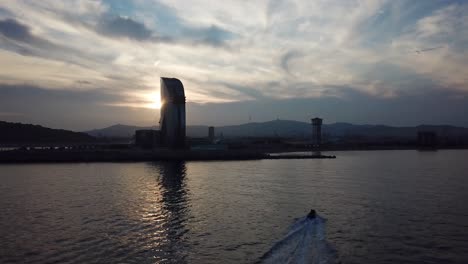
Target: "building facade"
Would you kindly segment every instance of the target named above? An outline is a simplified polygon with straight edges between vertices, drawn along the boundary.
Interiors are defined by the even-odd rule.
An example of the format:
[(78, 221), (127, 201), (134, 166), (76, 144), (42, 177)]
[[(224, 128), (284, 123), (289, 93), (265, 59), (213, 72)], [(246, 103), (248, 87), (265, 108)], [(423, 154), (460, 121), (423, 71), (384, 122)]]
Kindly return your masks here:
[(160, 115), (161, 141), (162, 146), (170, 148), (185, 148), (186, 128), (185, 94), (183, 85), (181, 81), (175, 78), (168, 78), (162, 77), (160, 82), (161, 98), (162, 105)]
[(418, 144), (420, 148), (435, 148), (437, 145), (437, 136), (435, 132), (429, 131), (419, 131), (418, 134)]
[(150, 149), (159, 147), (160, 145), (161, 140), (160, 135), (160, 131), (158, 130), (136, 130), (135, 133), (135, 145), (140, 148), (146, 149)]

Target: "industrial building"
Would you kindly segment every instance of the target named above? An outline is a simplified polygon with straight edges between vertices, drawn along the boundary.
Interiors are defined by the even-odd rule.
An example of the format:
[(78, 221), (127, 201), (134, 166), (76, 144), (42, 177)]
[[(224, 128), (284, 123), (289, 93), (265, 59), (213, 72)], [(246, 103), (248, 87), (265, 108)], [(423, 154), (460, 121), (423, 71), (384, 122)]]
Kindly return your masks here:
[(136, 130), (135, 133), (135, 145), (138, 147), (145, 149), (150, 149), (159, 147), (161, 142), (160, 134), (160, 130)]
[(437, 144), (437, 136), (435, 132), (431, 131), (419, 131), (418, 134), (418, 142), (419, 148), (436, 148)]
[(161, 105), (160, 118), (161, 140), (162, 146), (170, 148), (185, 148), (186, 128), (185, 94), (182, 82), (179, 79), (162, 77), (160, 83), (161, 97), (162, 107)]

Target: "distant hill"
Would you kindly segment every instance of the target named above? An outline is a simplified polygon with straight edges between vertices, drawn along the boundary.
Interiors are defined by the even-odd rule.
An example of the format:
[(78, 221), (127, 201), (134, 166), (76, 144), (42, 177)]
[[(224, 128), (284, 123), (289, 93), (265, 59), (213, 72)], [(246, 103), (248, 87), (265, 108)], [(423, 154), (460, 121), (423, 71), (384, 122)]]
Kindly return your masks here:
[[(396, 127), (381, 125), (357, 125), (346, 123), (334, 123), (332, 124), (324, 124), (322, 129), (323, 133), (331, 137), (350, 137), (359, 136), (371, 138), (381, 138), (385, 137), (398, 138), (415, 138), (418, 131), (435, 131), (439, 137), (468, 137), (468, 128), (443, 125), (424, 125), (412, 127)], [(310, 138), (312, 129), (310, 123), (288, 120), (272, 120), (274, 121), (215, 127), (215, 135), (223, 134), (224, 137), (272, 137), (276, 136), (292, 138)], [(121, 125), (116, 125), (110, 127), (84, 132), (93, 136), (100, 137), (117, 137), (128, 138), (134, 135), (135, 130), (142, 129), (157, 128), (155, 127), (144, 127)], [(206, 137), (208, 134), (208, 126), (187, 126), (187, 136), (194, 137)]]
[(324, 125), (323, 132), (336, 137), (359, 136), (370, 138), (407, 138), (405, 139), (416, 138), (419, 131), (431, 131), (436, 133), (439, 138), (447, 137), (451, 138), (468, 137), (468, 128), (459, 127), (444, 125), (421, 125), (413, 127), (395, 127), (383, 125), (356, 125), (344, 123), (334, 123), (336, 124)]
[(0, 143), (6, 143), (10, 144), (15, 143), (81, 143), (92, 142), (97, 139), (85, 133), (69, 131), (60, 129), (53, 129), (44, 127), (37, 125), (14, 123), (0, 121)]
[(308, 123), (296, 121), (286, 120), (275, 120), (271, 121), (258, 123), (248, 123), (239, 125), (225, 126), (216, 128), (216, 134), (222, 133), (226, 137), (272, 137), (276, 136), (287, 137), (307, 137), (311, 132), (311, 125)]
[[(124, 125), (120, 124), (101, 129), (97, 129), (85, 132), (76, 132), (59, 129), (53, 129), (44, 127), (37, 125), (14, 123), (0, 121), (0, 144), (29, 143), (81, 143), (94, 142), (102, 138), (131, 138), (137, 129), (157, 129), (157, 127), (144, 127)], [(438, 138), (442, 140), (453, 140), (457, 141), (468, 142), (468, 128), (459, 127), (444, 125), (423, 125), (412, 127), (396, 127), (381, 125), (357, 125), (346, 123), (336, 123), (332, 124), (324, 124), (322, 130), (323, 135), (329, 139), (352, 138), (364, 138), (369, 140), (394, 138), (403, 139), (416, 139), (418, 131), (432, 131), (436, 133)], [(287, 120), (272, 120), (274, 121), (215, 127), (215, 134), (218, 136), (222, 134), (225, 138), (238, 137), (277, 137), (304, 139), (310, 139), (312, 132), (311, 124), (303, 122)], [(192, 137), (207, 137), (208, 133), (208, 126), (187, 126), (187, 136)]]
[(156, 129), (158, 128), (154, 126), (152, 127), (142, 127), (126, 125), (118, 124), (112, 126), (101, 129), (96, 129), (88, 131), (84, 131), (83, 133), (85, 133), (94, 137), (103, 138), (101, 137), (114, 138), (130, 138), (134, 135), (136, 130), (145, 129)]
[[(82, 132), (98, 138), (130, 138), (134, 135), (136, 130), (149, 129), (158, 129), (157, 126), (148, 127), (117, 124), (112, 126), (101, 129), (96, 129), (88, 131)], [(187, 135), (194, 137), (202, 137), (207, 136), (208, 126), (187, 126)]]

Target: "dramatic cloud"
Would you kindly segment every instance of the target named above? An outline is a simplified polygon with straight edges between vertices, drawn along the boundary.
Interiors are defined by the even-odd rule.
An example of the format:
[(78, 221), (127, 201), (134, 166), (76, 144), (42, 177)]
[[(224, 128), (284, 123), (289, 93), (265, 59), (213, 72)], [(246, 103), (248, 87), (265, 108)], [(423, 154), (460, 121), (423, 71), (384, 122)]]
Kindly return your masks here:
[[(131, 105), (141, 105), (149, 103), (138, 98), (126, 97), (115, 93), (110, 89), (95, 89), (83, 90), (57, 89), (51, 90), (40, 87), (27, 85), (10, 85), (0, 84), (0, 103), (2, 111), (0, 111), (0, 118), (7, 121), (43, 124), (55, 128), (65, 128), (79, 131), (88, 129), (99, 128), (106, 125), (111, 125), (119, 123), (129, 123), (143, 125), (157, 122), (158, 116), (154, 115), (154, 109), (138, 108)], [(116, 101), (131, 107), (123, 107), (115, 104)]]
[(152, 36), (152, 32), (143, 24), (137, 22), (129, 18), (127, 18), (118, 16), (116, 17), (104, 19), (98, 23), (98, 31), (103, 34), (113, 37), (124, 37), (137, 40), (149, 40)]
[(24, 42), (34, 42), (35, 38), (30, 34), (30, 32), (29, 28), (19, 23), (13, 19), (6, 19), (1, 21), (0, 22), (0, 33), (2, 33), (5, 37)]
[[(82, 100), (101, 107), (99, 111), (109, 111), (100, 120), (114, 120), (111, 109), (127, 110), (140, 109), (145, 116), (134, 120), (155, 120), (157, 114), (153, 108), (159, 92), (159, 76), (179, 77), (186, 88), (187, 99), (193, 112), (188, 113), (188, 123), (236, 123), (249, 114), (236, 114), (244, 105), (253, 112), (261, 113), (264, 106), (271, 113), (262, 115), (263, 120), (272, 119), (279, 115), (298, 120), (307, 120), (306, 116), (320, 114), (330, 120), (355, 122), (376, 122), (378, 113), (382, 123), (414, 125), (440, 113), (447, 121), (441, 118), (433, 121), (458, 125), (468, 125), (459, 112), (468, 110), (457, 102), (463, 101), (468, 90), (468, 2), (458, 0), (436, 1), (391, 0), (309, 1), (263, 0), (257, 1), (165, 0), (103, 1), (79, 0), (60, 1), (7, 0), (0, 2), (0, 59), (2, 63), (0, 74), (0, 98), (9, 91), (10, 100), (22, 101), (21, 97), (39, 96), (35, 91), (28, 96), (24, 93), (10, 93), (21, 86), (40, 87), (40, 91), (63, 92), (65, 96), (50, 102), (51, 106), (76, 93), (87, 93), (96, 95)], [(24, 112), (21, 104), (7, 108), (3, 103), (0, 107), (1, 118), (27, 120), (32, 115)], [(400, 108), (414, 111), (418, 115), (401, 121), (395, 113), (401, 113)], [(72, 127), (89, 127), (92, 122), (76, 117), (81, 120)], [(68, 118), (64, 112), (55, 115), (57, 123)], [(211, 108), (224, 119), (211, 114), (201, 115)], [(372, 113), (353, 111), (351, 107), (366, 109)], [(310, 108), (297, 106), (298, 102), (311, 104)], [(341, 105), (350, 107), (345, 111), (339, 109)], [(441, 98), (441, 104), (430, 104)], [(222, 105), (233, 111), (222, 111)], [(403, 102), (412, 106), (405, 107)]]

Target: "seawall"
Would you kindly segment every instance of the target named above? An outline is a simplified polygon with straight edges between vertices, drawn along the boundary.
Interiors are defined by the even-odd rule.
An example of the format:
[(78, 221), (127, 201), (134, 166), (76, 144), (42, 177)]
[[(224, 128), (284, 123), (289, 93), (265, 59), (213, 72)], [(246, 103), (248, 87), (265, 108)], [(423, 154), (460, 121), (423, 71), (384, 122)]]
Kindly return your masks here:
[(334, 156), (314, 155), (301, 155), (289, 154), (280, 156), (267, 154), (263, 152), (248, 150), (212, 150), (208, 151), (180, 150), (158, 150), (154, 151), (148, 150), (131, 150), (79, 150), (75, 151), (59, 150), (20, 150), (4, 151), (0, 152), (0, 163), (27, 163), (42, 162), (46, 163), (63, 162), (124, 162), (147, 161), (192, 161), (231, 160), (249, 160), (272, 159), (300, 159), (335, 158)]

